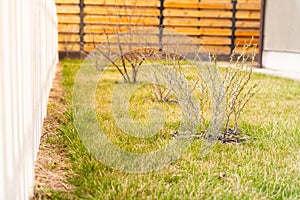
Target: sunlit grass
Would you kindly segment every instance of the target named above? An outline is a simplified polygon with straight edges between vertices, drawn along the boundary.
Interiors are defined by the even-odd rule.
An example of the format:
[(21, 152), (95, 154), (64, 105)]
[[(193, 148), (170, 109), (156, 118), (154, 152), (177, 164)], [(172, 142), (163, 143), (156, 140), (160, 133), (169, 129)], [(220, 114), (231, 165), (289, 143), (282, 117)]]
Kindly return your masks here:
[[(62, 143), (68, 146), (68, 150), (71, 155), (73, 175), (68, 180), (74, 187), (74, 191), (67, 193), (59, 193), (57, 198), (74, 199), (282, 199), (300, 199), (300, 174), (299, 170), (300, 164), (300, 86), (299, 82), (257, 74), (253, 75), (253, 82), (260, 82), (260, 91), (248, 104), (240, 120), (240, 126), (243, 134), (248, 137), (248, 141), (243, 143), (234, 145), (218, 143), (212, 152), (202, 159), (198, 158), (201, 140), (196, 140), (189, 149), (178, 161), (173, 163), (167, 168), (154, 172), (142, 174), (130, 174), (114, 170), (105, 166), (88, 154), (85, 148), (80, 141), (73, 123), (71, 107), (71, 96), (75, 76), (80, 66), (81, 61), (64, 61), (64, 87), (70, 98), (66, 100), (65, 104), (69, 111), (69, 115), (62, 119), (62, 134), (65, 139)], [(154, 150), (166, 144), (171, 138), (169, 133), (179, 127), (178, 118), (171, 112), (179, 112), (173, 104), (175, 110), (168, 110), (167, 124), (156, 136), (149, 139), (134, 138), (123, 133), (115, 124), (111, 111), (111, 92), (115, 84), (121, 77), (110, 69), (99, 84), (96, 97), (96, 109), (99, 121), (104, 131), (112, 142), (127, 151), (140, 152), (146, 152)], [(148, 118), (148, 110), (151, 106), (159, 103), (151, 101), (151, 97), (148, 87), (138, 89), (131, 99), (130, 114), (138, 123), (145, 124)]]

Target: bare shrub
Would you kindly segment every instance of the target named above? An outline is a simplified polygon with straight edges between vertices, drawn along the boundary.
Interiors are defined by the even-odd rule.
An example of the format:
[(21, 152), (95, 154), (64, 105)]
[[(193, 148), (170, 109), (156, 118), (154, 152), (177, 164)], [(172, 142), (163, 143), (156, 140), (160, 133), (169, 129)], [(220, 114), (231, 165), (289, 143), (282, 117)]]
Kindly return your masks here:
[[(164, 74), (164, 79), (171, 81), (171, 77), (167, 77), (171, 75), (170, 74), (161, 72), (162, 71), (157, 71), (156, 69), (150, 68), (150, 69), (149, 73), (145, 73), (144, 75), (151, 81), (153, 88), (152, 93), (153, 101), (164, 102), (177, 102), (176, 97), (174, 97), (173, 93), (171, 88), (165, 86), (161, 84), (162, 79), (161, 74)], [(153, 50), (151, 57), (154, 66), (155, 65), (159, 65), (164, 67), (164, 69), (171, 70), (168, 72), (175, 71), (178, 73), (183, 77), (185, 76), (185, 70), (182, 66), (182, 58), (178, 55), (174, 53), (170, 53), (166, 51), (163, 51)], [(143, 55), (143, 60), (147, 60), (147, 56)]]
[[(94, 61), (97, 69), (102, 70), (107, 66), (99, 62), (99, 56), (104, 57), (111, 66), (115, 67), (122, 76), (125, 83), (136, 83), (139, 69), (145, 60), (141, 57), (148, 57), (152, 55), (152, 51), (148, 47), (157, 40), (157, 36), (152, 36), (144, 30), (149, 20), (146, 15), (148, 7), (147, 6), (150, 1), (143, 1), (144, 5), (142, 5), (138, 0), (134, 0), (129, 2), (124, 0), (123, 2), (120, 1), (118, 6), (105, 6), (106, 11), (104, 15), (100, 15), (102, 21), (97, 23), (89, 27), (95, 27), (95, 30), (88, 34), (89, 43), (85, 45), (92, 50), (94, 50), (93, 54), (95, 59)], [(111, 55), (119, 55), (114, 57), (118, 57), (119, 59), (114, 60)]]
[[(224, 136), (229, 133), (237, 135), (239, 132), (239, 120), (240, 116), (244, 109), (246, 105), (250, 100), (258, 91), (258, 83), (251, 83), (251, 77), (253, 73), (253, 70), (256, 53), (256, 45), (252, 45), (251, 42), (248, 44), (244, 44), (242, 53), (237, 56), (234, 50), (231, 56), (229, 66), (227, 66), (223, 83), (224, 85), (226, 97), (226, 116), (224, 130)], [(234, 128), (229, 128), (231, 124)]]
[[(181, 107), (190, 108), (182, 111), (182, 117), (195, 116), (193, 119), (193, 127), (195, 127), (195, 123), (197, 123), (197, 128), (200, 132), (202, 136), (206, 136), (207, 120), (209, 109), (208, 109), (212, 104), (209, 94), (215, 95), (216, 105), (224, 101), (226, 102), (224, 125), (224, 129), (220, 131), (219, 136), (223, 133), (222, 137), (225, 138), (229, 134), (238, 135), (239, 131), (239, 118), (246, 105), (258, 90), (258, 84), (252, 84), (251, 81), (255, 57), (256, 46), (251, 44), (244, 44), (242, 53), (238, 56), (234, 51), (230, 57), (230, 64), (225, 68), (222, 83), (222, 88), (214, 88), (220, 86), (214, 85), (208, 86), (204, 79), (211, 80), (211, 83), (216, 83), (216, 77), (218, 76), (218, 72), (212, 69), (219, 69), (218, 71), (224, 71), (219, 66), (215, 55), (210, 54), (208, 62), (202, 62), (203, 68), (207, 71), (197, 71), (190, 80), (184, 79), (182, 77), (186, 77), (190, 67), (187, 65), (183, 67), (182, 64), (182, 57), (175, 54), (162, 52), (154, 52), (153, 54), (156, 59), (156, 65), (162, 65), (166, 69), (168, 73), (165, 73), (161, 71), (151, 70), (146, 75), (153, 85), (153, 99), (167, 103), (172, 102), (179, 102), (178, 96), (172, 94), (177, 93), (181, 93), (184, 97), (180, 100), (181, 104), (185, 104), (189, 106), (178, 105)], [(161, 75), (168, 82), (167, 87), (161, 82)], [(221, 93), (208, 92), (209, 89), (216, 91), (221, 91)], [(197, 98), (197, 103), (192, 99), (196, 96)], [(222, 112), (221, 108), (214, 108), (221, 110), (215, 112)], [(177, 71), (177, 73), (171, 73), (171, 71)], [(196, 114), (190, 112), (198, 112)]]

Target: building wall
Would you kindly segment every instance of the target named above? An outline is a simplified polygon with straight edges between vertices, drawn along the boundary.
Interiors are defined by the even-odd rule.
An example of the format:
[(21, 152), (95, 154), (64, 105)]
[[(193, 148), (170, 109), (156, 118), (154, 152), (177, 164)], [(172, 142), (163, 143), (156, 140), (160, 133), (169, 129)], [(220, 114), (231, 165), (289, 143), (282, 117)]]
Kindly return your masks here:
[(48, 96), (57, 60), (57, 20), (55, 4), (53, 0), (0, 0), (0, 77), (0, 186), (0, 199), (15, 200), (28, 199), (33, 194), (34, 182), (34, 162), (36, 158), (42, 127), (43, 119), (46, 114), (46, 109)]
[(263, 60), (263, 66), (267, 68), (280, 69), (280, 70), (300, 72), (300, 24), (299, 20), (300, 18), (300, 0), (290, 0), (286, 1), (278, 0), (266, 0), (265, 25), (264, 45)]

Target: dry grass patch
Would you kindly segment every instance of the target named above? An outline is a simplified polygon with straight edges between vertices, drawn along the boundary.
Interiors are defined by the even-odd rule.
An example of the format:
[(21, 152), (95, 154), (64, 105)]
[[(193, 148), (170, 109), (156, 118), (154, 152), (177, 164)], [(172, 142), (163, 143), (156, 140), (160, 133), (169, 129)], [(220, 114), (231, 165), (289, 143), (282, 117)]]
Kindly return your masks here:
[(51, 199), (53, 194), (57, 192), (70, 192), (72, 189), (72, 185), (68, 184), (67, 177), (72, 174), (70, 162), (69, 155), (66, 150), (65, 145), (60, 142), (61, 138), (60, 132), (59, 130), (65, 116), (66, 111), (66, 107), (63, 102), (66, 97), (65, 94), (64, 89), (61, 82), (63, 78), (62, 73), (62, 68), (60, 64), (57, 66), (57, 70), (55, 78), (53, 81), (53, 87), (50, 93), (47, 112), (47, 116), (44, 120), (43, 129), (40, 146), (36, 163), (35, 164), (35, 199)]

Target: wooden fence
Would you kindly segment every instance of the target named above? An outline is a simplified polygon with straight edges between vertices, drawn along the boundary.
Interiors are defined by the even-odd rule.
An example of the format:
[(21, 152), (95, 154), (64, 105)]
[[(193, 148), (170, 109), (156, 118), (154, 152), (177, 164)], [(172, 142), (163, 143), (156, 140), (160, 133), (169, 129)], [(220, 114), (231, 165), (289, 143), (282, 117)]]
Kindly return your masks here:
[(260, 24), (260, 0), (160, 0), (56, 0), (57, 9), (59, 24), (59, 50), (63, 52), (89, 51), (93, 49), (96, 44), (106, 39), (108, 35), (115, 33), (116, 28), (121, 31), (125, 31), (129, 23), (137, 26), (152, 27), (157, 28), (158, 37), (163, 34), (165, 29), (171, 29), (180, 33), (185, 34), (193, 38), (197, 44), (202, 45), (209, 50), (221, 54), (230, 54), (236, 43), (242, 44), (254, 37), (254, 43), (259, 44)]
[(57, 52), (57, 19), (55, 3), (51, 0), (11, 0), (7, 1), (1, 1), (0, 12), (0, 27), (1, 25), (0, 37), (0, 127), (0, 200), (11, 200), (28, 199), (33, 194), (34, 184), (34, 163), (37, 153), (42, 129), (43, 119), (46, 114), (46, 109), (48, 96), (58, 57)]

